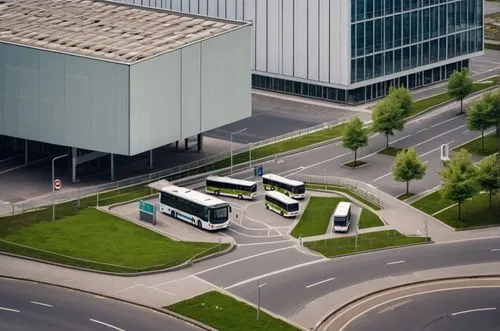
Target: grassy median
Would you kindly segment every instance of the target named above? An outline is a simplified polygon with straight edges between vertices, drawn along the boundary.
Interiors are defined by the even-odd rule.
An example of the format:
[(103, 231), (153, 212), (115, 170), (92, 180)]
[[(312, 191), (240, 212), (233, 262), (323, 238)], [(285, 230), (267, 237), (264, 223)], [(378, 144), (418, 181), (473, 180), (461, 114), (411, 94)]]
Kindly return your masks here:
[(357, 193), (349, 188), (344, 186), (334, 185), (315, 183), (306, 183), (306, 188), (313, 189), (325, 190), (342, 192), (348, 195), (349, 195), (375, 210), (380, 210), (381, 208), (379, 205), (361, 196)]
[(211, 291), (187, 300), (165, 307), (167, 309), (201, 322), (220, 331), (294, 331), (299, 329), (279, 319), (275, 318), (264, 312), (260, 311), (260, 320), (255, 319), (257, 312), (255, 308), (245, 303), (228, 296), (215, 291)]
[(374, 232), (369, 233), (359, 234), (357, 240), (357, 249), (355, 236), (352, 236), (307, 242), (303, 243), (306, 247), (315, 251), (327, 257), (332, 257), (360, 252), (391, 247), (401, 246), (405, 245), (423, 243), (430, 240), (429, 238), (421, 237), (408, 237), (403, 235), (397, 231), (393, 230), (388, 230), (384, 231)]
[(305, 237), (325, 234), (329, 225), (331, 216), (333, 213), (338, 203), (342, 201), (350, 201), (344, 198), (324, 197), (316, 197), (312, 196), (309, 200), (308, 204), (299, 221), (291, 233), (292, 236), (296, 238), (301, 237)]
[[(18, 222), (5, 222), (6, 218), (0, 219), (0, 240), (0, 250), (7, 252), (38, 258), (54, 262), (104, 271), (123, 272), (135, 272), (168, 268), (182, 263), (194, 256), (212, 248), (214, 252), (218, 251), (218, 244), (174, 241), (159, 234), (93, 208), (88, 208), (70, 216), (64, 217), (55, 221), (46, 221), (26, 223)], [(226, 249), (228, 244), (224, 244), (221, 250)], [(20, 244), (28, 247), (18, 246), (13, 244)]]
[(442, 193), (438, 190), (426, 196), (425, 196), (411, 204), (414, 207), (430, 215), (432, 215), (437, 212), (453, 204), (453, 201), (446, 199), (442, 198), (441, 194)]
[(359, 220), (359, 228), (361, 229), (374, 227), (383, 226), (384, 224), (378, 215), (375, 214), (369, 210), (364, 208), (361, 210), (361, 214)]
[(465, 144), (457, 147), (453, 149), (455, 151), (465, 149), (472, 154), (476, 154), (482, 156), (488, 156), (495, 153), (499, 152), (500, 146), (500, 136), (498, 136), (494, 133), (484, 136), (484, 149), (481, 148), (481, 137), (480, 137)]

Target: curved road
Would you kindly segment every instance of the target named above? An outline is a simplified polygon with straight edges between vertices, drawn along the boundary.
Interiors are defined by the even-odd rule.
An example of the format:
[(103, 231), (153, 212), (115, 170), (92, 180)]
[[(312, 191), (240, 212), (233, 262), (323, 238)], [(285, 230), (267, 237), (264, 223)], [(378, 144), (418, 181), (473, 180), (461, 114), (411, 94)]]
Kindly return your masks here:
[(155, 311), (117, 301), (67, 289), (30, 282), (0, 278), (0, 330), (11, 331), (19, 331), (70, 330), (74, 331), (107, 330), (111, 331), (134, 330), (151, 331), (155, 330), (184, 331), (196, 331), (201, 329), (185, 322)]
[[(418, 331), (422, 330), (433, 331), (500, 330), (500, 287), (494, 288), (473, 288), (441, 291), (423, 294), (417, 294), (388, 303), (377, 307), (360, 316), (340, 330), (348, 331), (369, 330), (377, 331), (402, 329), (403, 325), (406, 331)], [(338, 330), (336, 327), (330, 330)]]

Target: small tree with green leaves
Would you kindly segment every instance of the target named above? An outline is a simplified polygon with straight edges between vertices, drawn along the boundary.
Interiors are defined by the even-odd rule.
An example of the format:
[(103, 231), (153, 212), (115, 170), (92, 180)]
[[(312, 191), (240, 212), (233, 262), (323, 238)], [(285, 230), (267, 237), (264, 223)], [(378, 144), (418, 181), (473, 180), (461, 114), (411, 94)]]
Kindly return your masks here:
[(496, 91), (496, 92), (484, 94), (482, 98), (484, 98), (485, 102), (491, 105), (491, 108), (489, 113), (488, 114), (488, 119), (492, 126), (493, 124), (496, 128), (496, 135), (500, 137), (500, 91)]
[(461, 220), (461, 206), (465, 200), (473, 197), (479, 190), (479, 186), (477, 180), (477, 171), (472, 162), (469, 153), (464, 148), (458, 152), (454, 153), (451, 159), (444, 168), (439, 171), (442, 183), (441, 193), (443, 198), (456, 202), (458, 205), (458, 220)]
[(395, 101), (399, 103), (401, 108), (403, 112), (403, 116), (405, 117), (409, 116), (412, 110), (413, 102), (413, 98), (409, 90), (404, 87), (397, 88), (393, 87), (390, 87), (388, 95), (389, 98), (393, 98)]
[(399, 131), (403, 130), (405, 121), (404, 113), (399, 102), (393, 98), (387, 97), (381, 101), (377, 103), (372, 113), (372, 130), (384, 134), (386, 137), (386, 148), (390, 147), (389, 146), (389, 135), (394, 135), (394, 131)]
[(413, 180), (417, 180), (422, 179), (426, 172), (426, 166), (423, 161), (418, 158), (415, 148), (412, 147), (406, 150), (400, 151), (397, 155), (392, 167), (393, 175), (396, 181), (402, 182), (406, 182), (406, 194), (410, 193), (409, 192), (409, 182)]
[(468, 69), (464, 69), (460, 72), (456, 72), (458, 71), (453, 72), (448, 82), (448, 94), (455, 99), (461, 103), (460, 112), (463, 113), (463, 99), (467, 97), (468, 95), (472, 93), (472, 87), (473, 83), (469, 75)]
[(470, 130), (481, 131), (481, 150), (485, 149), (484, 148), (484, 131), (492, 125), (491, 120), (491, 112), (493, 105), (484, 98), (480, 98), (471, 104), (467, 113), (467, 125)]
[(354, 151), (354, 167), (356, 167), (357, 155), (357, 150), (362, 147), (366, 146), (368, 143), (368, 135), (367, 130), (363, 126), (363, 122), (357, 117), (353, 117), (347, 124), (344, 131), (343, 136), (343, 146)]
[(492, 196), (495, 191), (499, 189), (500, 181), (500, 163), (499, 159), (497, 155), (491, 155), (485, 159), (479, 164), (478, 169), (478, 182), (483, 189), (489, 191), (489, 208), (492, 209)]

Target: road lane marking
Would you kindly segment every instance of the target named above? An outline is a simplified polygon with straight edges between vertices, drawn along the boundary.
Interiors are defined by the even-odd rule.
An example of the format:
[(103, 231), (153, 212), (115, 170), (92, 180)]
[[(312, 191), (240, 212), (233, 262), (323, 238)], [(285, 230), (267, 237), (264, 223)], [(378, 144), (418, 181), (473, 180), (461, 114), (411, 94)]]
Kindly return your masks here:
[(91, 321), (95, 323), (97, 323), (108, 327), (113, 329), (121, 331), (125, 331), (125, 330), (112, 325), (98, 320), (92, 319), (88, 319)]
[(20, 311), (18, 310), (4, 307), (0, 307), (0, 311), (1, 310), (12, 312), (15, 312), (19, 313)]
[(52, 309), (53, 305), (48, 304), (35, 301), (29, 301), (33, 304), (47, 307), (51, 307)]
[(391, 265), (404, 263), (407, 261), (403, 260), (398, 261), (390, 262), (386, 263), (387, 265)]
[(460, 118), (464, 115), (459, 115), (461, 116), (457, 116), (444, 121), (438, 123), (430, 126), (432, 127), (430, 128), (433, 128), (448, 122), (456, 119), (462, 119)]
[(372, 182), (375, 182), (388, 176), (392, 174), (392, 172), (388, 173), (376, 178), (377, 179), (372, 180)]
[(450, 133), (466, 126), (465, 124), (464, 124), (460, 126), (442, 133), (426, 140), (417, 144), (416, 144), (412, 147), (417, 147), (422, 145), (428, 142), (433, 140)]
[(392, 141), (393, 142), (389, 142), (392, 144), (400, 141), (403, 140), (412, 136), (410, 133), (409, 135), (407, 135), (405, 136)]
[(500, 248), (494, 248), (496, 249), (492, 249), (489, 251), (494, 252), (500, 251)]
[(230, 231), (238, 234), (245, 237), (256, 238), (271, 238), (282, 237), (282, 235), (281, 234), (277, 235), (271, 235), (273, 236), (265, 235), (251, 235), (245, 234), (241, 232), (237, 231), (233, 229), (229, 228), (228, 230)]
[(259, 287), (260, 288), (261, 288), (267, 285), (267, 283), (262, 283), (264, 284), (260, 284)]
[(306, 266), (312, 265), (318, 263), (327, 261), (331, 260), (327, 258), (322, 258), (316, 260), (293, 266), (278, 270), (257, 276), (253, 277), (249, 279), (245, 280), (239, 282), (223, 288), (225, 289), (223, 290), (228, 290), (232, 288), (237, 287), (262, 278), (268, 277), (285, 272)]
[(335, 279), (335, 277), (331, 277), (333, 278), (329, 278), (312, 284), (306, 286), (306, 288), (310, 288), (327, 282), (331, 281)]
[(457, 312), (450, 314), (451, 316), (455, 316), (470, 313), (475, 312), (488, 311), (492, 311), (497, 309), (495, 307), (491, 307), (489, 308), (481, 308), (468, 310)]
[[(431, 150), (427, 152), (420, 155), (419, 156), (419, 157), (423, 157), (427, 155), (432, 153), (441, 149), (441, 147), (437, 147), (437, 148)], [(446, 144), (450, 145), (456, 141), (454, 140), (451, 141), (447, 143)]]
[(274, 244), (287, 242), (291, 242), (294, 240), (289, 239), (287, 240), (274, 241), (266, 242), (251, 243), (247, 244), (235, 244), (240, 247), (254, 246), (270, 244)]
[(423, 129), (422, 129), (416, 132), (417, 134), (420, 133), (424, 132), (425, 131), (429, 130), (429, 128), (425, 128)]
[(393, 311), (398, 308), (404, 305), (413, 301), (412, 299), (408, 299), (398, 303), (397, 303), (393, 305), (387, 307), (377, 312), (377, 314), (382, 314), (389, 311)]

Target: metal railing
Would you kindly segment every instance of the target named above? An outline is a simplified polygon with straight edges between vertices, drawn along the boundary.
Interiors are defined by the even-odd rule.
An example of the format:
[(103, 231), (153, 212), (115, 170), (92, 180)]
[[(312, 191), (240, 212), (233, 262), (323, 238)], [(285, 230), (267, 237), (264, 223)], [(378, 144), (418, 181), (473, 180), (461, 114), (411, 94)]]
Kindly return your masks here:
[[(154, 172), (96, 186), (79, 188), (69, 188), (65, 190), (16, 203), (0, 205), (0, 216), (13, 215), (35, 210), (55, 203), (57, 204), (80, 199), (100, 194), (105, 192), (102, 197), (97, 196), (95, 200), (104, 201), (103, 196), (109, 195), (113, 192), (119, 195), (132, 189), (139, 185), (145, 185), (161, 179), (166, 179), (173, 181), (193, 175), (218, 170), (229, 166), (230, 150), (226, 152), (198, 160), (159, 171)], [(340, 119), (327, 122), (304, 129), (299, 130), (257, 142), (238, 146), (233, 148), (233, 157), (235, 161), (235, 165), (239, 164), (239, 155), (253, 151), (259, 148), (327, 129), (332, 128), (343, 123), (349, 119), (349, 117), (345, 117)], [(227, 165), (221, 161), (227, 161)], [(139, 191), (144, 188), (136, 188)]]

